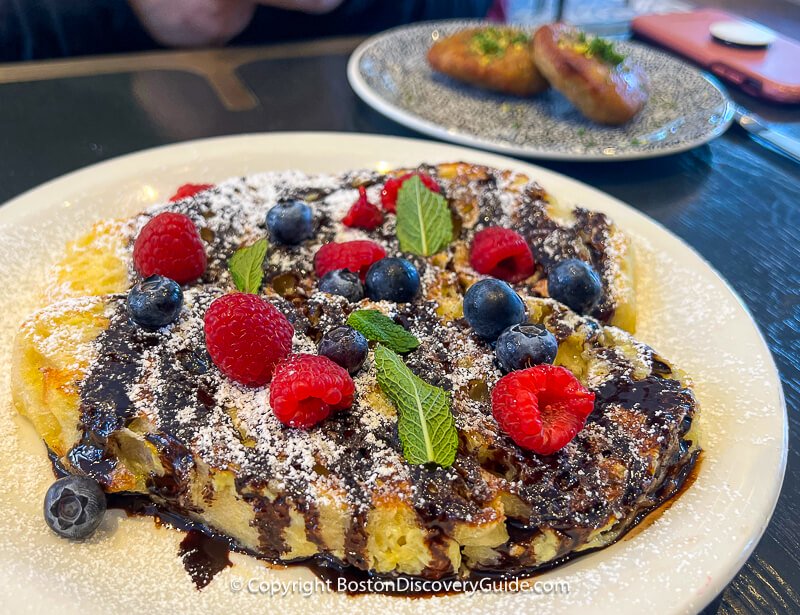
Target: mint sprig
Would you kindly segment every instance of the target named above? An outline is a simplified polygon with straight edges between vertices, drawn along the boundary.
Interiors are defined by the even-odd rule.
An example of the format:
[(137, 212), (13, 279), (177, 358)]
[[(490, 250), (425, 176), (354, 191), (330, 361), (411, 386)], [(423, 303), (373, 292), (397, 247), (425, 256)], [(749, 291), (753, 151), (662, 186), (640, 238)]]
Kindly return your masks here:
[(453, 230), (450, 210), (444, 197), (426, 187), (418, 176), (414, 175), (403, 182), (398, 194), (396, 209), (396, 231), (401, 250), (422, 256), (430, 256), (446, 248), (452, 240)]
[(258, 293), (264, 276), (263, 265), (268, 247), (267, 239), (263, 238), (251, 245), (237, 250), (229, 261), (228, 265), (234, 284), (239, 291), (247, 293)]
[(434, 463), (446, 468), (454, 463), (458, 443), (458, 434), (450, 407), (450, 394), (445, 390), (427, 383), (412, 372), (397, 354), (382, 345), (377, 345), (375, 352), (378, 384), (383, 392), (391, 401), (398, 412), (398, 432), (402, 444), (404, 457), (411, 464)]
[(406, 353), (418, 347), (420, 343), (416, 337), (394, 321), (377, 310), (356, 310), (348, 316), (347, 324), (361, 333), (369, 340), (379, 342), (397, 353)]

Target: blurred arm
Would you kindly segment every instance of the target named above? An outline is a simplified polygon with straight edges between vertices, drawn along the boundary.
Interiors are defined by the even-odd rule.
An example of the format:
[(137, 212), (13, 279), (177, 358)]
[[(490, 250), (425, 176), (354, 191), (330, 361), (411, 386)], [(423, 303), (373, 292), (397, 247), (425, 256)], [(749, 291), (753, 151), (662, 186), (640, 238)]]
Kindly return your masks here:
[[(294, 0), (262, 0), (260, 4), (273, 6), (259, 6), (251, 25), (233, 42), (243, 44), (254, 44), (270, 40), (281, 40), (332, 35), (358, 34), (376, 32), (402, 24), (425, 20), (453, 18), (485, 18), (491, 9), (501, 7), (503, 3), (498, 0), (344, 0), (340, 3), (330, 0), (298, 0), (308, 4), (338, 4), (335, 9), (322, 15), (282, 10), (274, 7), (283, 4), (288, 4)], [(492, 14), (495, 18), (503, 16), (501, 12)]]
[(291, 38), (373, 32), (413, 21), (454, 17), (485, 17), (493, 0), (0, 0), (0, 62), (94, 54), (117, 53), (158, 47), (194, 47), (225, 44), (230, 41), (255, 44)]
[(177, 47), (195, 47), (224, 44), (242, 32), (252, 19), (256, 6), (255, 0), (129, 0), (140, 21), (152, 38), (164, 46)]
[[(0, 62), (92, 54), (115, 53), (152, 48), (158, 45), (169, 47), (194, 47), (224, 44), (242, 32), (252, 19), (258, 0), (0, 0)], [(260, 0), (261, 4), (313, 14), (325, 13), (337, 7), (343, 0)]]

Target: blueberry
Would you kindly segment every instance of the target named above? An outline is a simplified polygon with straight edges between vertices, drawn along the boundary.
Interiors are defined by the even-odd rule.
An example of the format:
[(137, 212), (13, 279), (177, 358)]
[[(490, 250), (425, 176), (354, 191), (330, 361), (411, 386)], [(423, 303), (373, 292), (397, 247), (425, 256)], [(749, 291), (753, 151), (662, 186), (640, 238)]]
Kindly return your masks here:
[(96, 529), (101, 522), (106, 509), (106, 496), (96, 481), (84, 476), (67, 476), (56, 481), (49, 487), (44, 502), (44, 517), (49, 527), (58, 535), (69, 539), (78, 540), (89, 537)]
[(472, 329), (480, 336), (493, 341), (503, 331), (510, 326), (524, 322), (526, 318), (525, 306), (522, 300), (508, 283), (492, 278), (487, 278), (479, 281), (470, 287), (465, 294), (463, 304), (464, 315)]
[(555, 359), (558, 349), (558, 345), (554, 335), (541, 325), (535, 324), (516, 324), (503, 331), (497, 340), (495, 350), (498, 361), (505, 372), (521, 369), (541, 364), (552, 364)]
[(368, 350), (368, 344), (366, 338), (359, 332), (348, 326), (339, 326), (325, 333), (320, 342), (318, 349), (319, 354), (328, 358), (347, 370), (351, 375), (356, 373), (362, 366), (367, 356)]
[(566, 305), (574, 311), (580, 314), (588, 314), (602, 297), (602, 286), (600, 278), (596, 271), (589, 265), (580, 259), (568, 259), (557, 264), (550, 272), (548, 278), (548, 292), (550, 297)]
[(413, 264), (406, 259), (389, 257), (379, 260), (371, 265), (367, 272), (366, 279), (366, 288), (367, 296), (374, 301), (387, 300), (397, 302), (410, 302), (418, 293), (420, 286), (420, 279), (417, 270)]
[(271, 208), (267, 215), (267, 224), (273, 241), (287, 245), (295, 245), (313, 236), (314, 230), (312, 210), (305, 202), (298, 200), (280, 202)]
[(332, 270), (323, 276), (319, 283), (319, 290), (328, 293), (342, 296), (351, 302), (359, 302), (364, 296), (364, 290), (358, 275), (346, 269)]
[(148, 330), (155, 330), (173, 322), (178, 318), (183, 304), (183, 294), (179, 285), (171, 279), (158, 275), (153, 275), (133, 285), (129, 292), (127, 300), (127, 308), (129, 316), (135, 323)]

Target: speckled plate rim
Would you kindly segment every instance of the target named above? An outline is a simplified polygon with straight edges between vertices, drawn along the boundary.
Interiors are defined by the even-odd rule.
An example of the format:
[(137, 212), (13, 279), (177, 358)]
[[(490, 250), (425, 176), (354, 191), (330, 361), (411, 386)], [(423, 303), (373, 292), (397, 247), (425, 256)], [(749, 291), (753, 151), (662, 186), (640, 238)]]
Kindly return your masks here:
[[(734, 113), (733, 104), (720, 81), (708, 73), (687, 64), (690, 69), (698, 71), (709, 84), (720, 92), (726, 102), (723, 119), (714, 129), (695, 139), (654, 149), (616, 153), (611, 155), (554, 151), (510, 144), (488, 140), (463, 132), (447, 128), (408, 111), (386, 99), (371, 88), (361, 73), (360, 66), (362, 57), (373, 46), (401, 31), (427, 24), (433, 25), (451, 23), (448, 21), (417, 22), (412, 26), (399, 26), (373, 36), (364, 41), (352, 52), (347, 65), (347, 77), (352, 88), (362, 101), (381, 114), (400, 124), (429, 136), (461, 145), (479, 148), (500, 153), (538, 159), (591, 162), (638, 160), (661, 157), (687, 151), (709, 142), (723, 134), (732, 124)], [(669, 57), (675, 61), (682, 62), (679, 58)]]
[[(545, 613), (601, 613), (637, 613), (656, 604), (660, 613), (689, 613), (699, 611), (727, 585), (750, 555), (767, 526), (779, 495), (786, 464), (788, 445), (787, 416), (779, 377), (767, 345), (744, 305), (727, 284), (693, 249), (648, 217), (608, 195), (558, 173), (520, 161), (445, 144), (394, 137), (332, 133), (272, 133), (215, 138), (155, 148), (107, 161), (56, 179), (13, 199), (0, 209), (0, 227), (13, 227), (24, 237), (40, 228), (61, 241), (75, 236), (75, 224), (84, 228), (88, 220), (136, 211), (150, 203), (165, 199), (176, 185), (188, 181), (218, 181), (227, 177), (271, 169), (300, 168), (311, 172), (334, 171), (359, 167), (384, 168), (429, 162), (464, 160), (517, 170), (537, 179), (557, 199), (587, 205), (610, 214), (636, 241), (646, 242), (653, 251), (666, 253), (713, 296), (712, 310), (730, 310), (731, 321), (736, 327), (736, 340), (730, 341), (730, 331), (710, 332), (709, 342), (763, 365), (758, 386), (747, 389), (743, 397), (726, 403), (764, 404), (752, 423), (726, 435), (712, 448), (728, 454), (727, 479), (736, 484), (737, 511), (720, 499), (726, 485), (707, 484), (712, 471), (702, 468), (694, 485), (651, 526), (632, 538), (543, 574), (540, 579), (592, 579), (593, 585), (549, 602), (529, 594), (483, 594), (434, 597), (426, 601), (426, 609), (433, 612), (485, 613), (488, 608), (534, 610)], [(35, 548), (55, 559), (59, 553), (81, 567), (80, 546), (65, 543), (36, 524), (36, 535), (23, 535), (0, 512), (0, 528), (7, 541), (0, 550), (0, 601), (13, 610), (46, 613), (57, 603), (64, 612), (90, 613), (127, 612), (113, 603), (64, 603), (59, 591), (67, 591), (42, 559), (21, 570), (13, 552)], [(250, 558), (241, 558), (233, 569), (227, 569), (205, 591), (187, 594), (198, 603), (182, 605), (192, 612), (204, 607), (206, 612), (263, 612), (264, 601), (238, 602), (227, 586), (233, 575), (263, 567)], [(379, 609), (393, 613), (416, 613), (419, 601), (372, 595), (353, 598), (337, 594), (314, 597), (313, 604), (303, 600), (281, 602), (282, 612), (308, 612), (308, 608), (335, 608), (342, 613)], [(117, 553), (129, 527), (161, 547), (161, 537), (142, 519), (117, 523), (111, 531), (86, 548), (91, 555), (106, 547), (127, 566), (137, 557), (137, 545), (128, 543), (124, 553)], [(663, 564), (659, 549), (681, 549), (684, 543), (674, 542), (679, 534), (691, 537), (697, 570), (656, 572)], [(689, 501), (701, 503), (710, 529), (668, 525), (694, 511)], [(721, 520), (738, 528), (722, 546), (703, 546), (722, 526)], [(632, 574), (635, 566), (654, 569), (633, 586), (626, 586), (618, 566)], [(9, 284), (19, 273), (0, 263), (0, 283)], [(164, 588), (186, 587), (185, 574), (180, 578), (163, 578)], [(278, 572), (286, 578), (311, 577), (298, 568)], [(110, 561), (92, 561), (89, 571), (116, 565)], [(642, 546), (648, 555), (644, 561), (629, 555)], [(137, 573), (138, 569), (119, 569), (118, 575)], [(0, 399), (7, 404), (8, 391), (0, 391)], [(13, 306), (13, 296), (0, 302)], [(0, 500), (8, 506), (9, 500), (0, 492)], [(6, 469), (0, 462), (0, 478)], [(160, 601), (147, 607), (165, 606)]]

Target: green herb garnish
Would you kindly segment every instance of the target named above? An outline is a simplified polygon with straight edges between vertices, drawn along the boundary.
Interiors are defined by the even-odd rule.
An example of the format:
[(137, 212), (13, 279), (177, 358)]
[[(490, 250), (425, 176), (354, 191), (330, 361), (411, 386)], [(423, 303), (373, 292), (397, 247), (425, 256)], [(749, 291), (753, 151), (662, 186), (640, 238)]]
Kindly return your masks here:
[(587, 35), (585, 32), (580, 32), (576, 37), (577, 43), (573, 46), (575, 50), (588, 58), (597, 58), (611, 65), (616, 66), (620, 64), (625, 60), (626, 56), (618, 52), (611, 41), (599, 37)]
[(615, 66), (620, 64), (625, 60), (625, 56), (617, 52), (612, 42), (602, 38), (596, 37), (589, 42), (587, 51), (586, 53), (587, 57), (597, 57), (606, 62)]
[(418, 176), (414, 175), (403, 183), (398, 193), (396, 209), (396, 231), (401, 250), (422, 256), (429, 256), (446, 248), (452, 240), (453, 232), (451, 214), (445, 198), (424, 185)]
[(528, 34), (517, 30), (489, 27), (476, 32), (472, 37), (470, 44), (470, 48), (477, 53), (485, 56), (500, 57), (505, 54), (506, 50), (510, 47), (515, 45), (528, 44), (530, 38)]
[(391, 401), (398, 412), (398, 433), (402, 444), (404, 457), (411, 464), (434, 463), (444, 467), (450, 466), (454, 461), (458, 444), (458, 434), (450, 407), (450, 397), (447, 391), (429, 384), (414, 374), (403, 362), (399, 356), (387, 348), (378, 345), (375, 351), (378, 384), (383, 392)]
[(420, 345), (419, 340), (404, 328), (377, 310), (356, 310), (350, 314), (347, 320), (347, 324), (361, 333), (369, 340), (379, 342), (398, 353), (405, 353), (415, 349)]
[(264, 276), (263, 265), (268, 247), (267, 239), (263, 238), (251, 245), (237, 250), (229, 261), (228, 265), (234, 284), (239, 291), (247, 293), (258, 293)]

